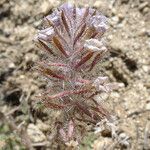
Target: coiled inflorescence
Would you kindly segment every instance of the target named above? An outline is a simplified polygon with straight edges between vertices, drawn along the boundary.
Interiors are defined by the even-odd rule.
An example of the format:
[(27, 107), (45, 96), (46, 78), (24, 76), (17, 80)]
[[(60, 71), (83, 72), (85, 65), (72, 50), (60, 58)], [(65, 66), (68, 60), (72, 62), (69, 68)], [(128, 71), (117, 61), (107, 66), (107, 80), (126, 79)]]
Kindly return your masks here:
[[(95, 123), (99, 122), (103, 117), (109, 118), (110, 116), (108, 111), (101, 106), (93, 97), (95, 94), (103, 92), (109, 92), (114, 88), (108, 82), (108, 77), (99, 77), (95, 79), (91, 76), (86, 77), (86, 73), (89, 73), (95, 66), (105, 55), (107, 53), (107, 49), (105, 45), (102, 37), (107, 28), (107, 20), (105, 16), (95, 10), (91, 8), (79, 8), (71, 4), (66, 3), (61, 6), (50, 15), (46, 16), (43, 20), (43, 28), (39, 31), (34, 40), (37, 46), (44, 51), (47, 52), (46, 58), (42, 61), (38, 63), (38, 71), (53, 82), (51, 89), (48, 91), (44, 92), (40, 98), (46, 107), (58, 110), (62, 110), (62, 112), (67, 119), (70, 120), (70, 124), (76, 120), (85, 121)], [(61, 129), (59, 132), (65, 134)]]

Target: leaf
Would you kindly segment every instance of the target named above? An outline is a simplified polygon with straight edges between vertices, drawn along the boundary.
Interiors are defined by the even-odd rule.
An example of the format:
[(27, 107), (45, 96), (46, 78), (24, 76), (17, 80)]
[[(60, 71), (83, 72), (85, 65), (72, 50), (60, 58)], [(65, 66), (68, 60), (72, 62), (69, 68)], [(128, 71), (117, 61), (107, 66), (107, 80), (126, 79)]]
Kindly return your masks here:
[(48, 68), (43, 67), (45, 66), (39, 66), (38, 72), (39, 71), (44, 75), (48, 77), (50, 76), (56, 78), (63, 80), (64, 80), (68, 79), (63, 75), (58, 75), (58, 73), (56, 73), (50, 69)]
[(90, 52), (84, 56), (83, 57), (76, 65), (75, 67), (76, 69), (82, 65), (86, 62), (93, 56), (93, 52)]
[(55, 45), (63, 54), (64, 55), (67, 57), (68, 57), (68, 55), (66, 51), (64, 49), (62, 45), (58, 39), (57, 37), (53, 37), (53, 41)]
[(53, 99), (65, 97), (70, 95), (79, 94), (86, 93), (90, 90), (84, 89), (80, 89), (82, 90), (76, 90), (64, 91), (54, 95), (50, 96), (48, 96), (49, 99)]
[(66, 18), (64, 11), (62, 10), (61, 14), (61, 18), (64, 26), (69, 36), (70, 36), (70, 32), (68, 24)]
[(102, 115), (108, 118), (110, 118), (110, 114), (103, 106), (102, 108), (102, 104), (101, 106), (100, 103), (98, 107), (95, 107), (91, 106), (91, 109), (95, 111), (100, 113)]
[(94, 67), (97, 63), (98, 63), (101, 58), (101, 54), (97, 54), (94, 59), (89, 70), (90, 72)]
[(45, 18), (48, 23), (48, 25), (54, 27), (53, 21), (52, 23), (48, 18)]
[(86, 23), (84, 23), (79, 30), (74, 40), (74, 46), (76, 43), (82, 35), (84, 32), (86, 28)]
[(86, 114), (87, 115), (91, 117), (92, 117), (91, 111), (90, 113), (88, 106), (87, 108), (79, 103), (80, 102), (75, 102), (76, 107)]
[(64, 38), (56, 27), (54, 27), (54, 30), (58, 37), (64, 42), (67, 47), (69, 47), (67, 42), (65, 38)]
[(69, 104), (66, 105), (62, 104), (57, 104), (49, 101), (49, 100), (48, 96), (42, 95), (38, 96), (35, 97), (41, 100), (40, 101), (44, 104), (45, 107), (53, 109), (59, 109), (57, 110), (62, 109), (63, 109), (69, 106)]
[(68, 67), (67, 64), (61, 63), (55, 63), (44, 61), (36, 63), (42, 66), (47, 65), (45, 66), (50, 66), (63, 67)]
[(43, 41), (39, 40), (38, 40), (40, 45), (44, 48), (44, 50), (48, 51), (49, 53), (54, 54), (51, 48), (48, 47)]
[(63, 109), (68, 105), (55, 104), (56, 103), (47, 102), (43, 102), (44, 104), (47, 108), (56, 109)]

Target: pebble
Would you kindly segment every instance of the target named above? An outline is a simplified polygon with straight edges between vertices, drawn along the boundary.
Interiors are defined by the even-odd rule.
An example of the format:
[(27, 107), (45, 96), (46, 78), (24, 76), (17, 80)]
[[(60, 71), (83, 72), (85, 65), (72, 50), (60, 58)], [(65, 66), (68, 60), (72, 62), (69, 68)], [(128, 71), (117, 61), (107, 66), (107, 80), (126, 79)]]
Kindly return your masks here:
[(146, 28), (142, 28), (139, 32), (138, 35), (140, 36), (144, 36), (146, 33)]
[(52, 8), (49, 4), (48, 1), (43, 1), (42, 6), (41, 4), (41, 9), (42, 13), (47, 14), (48, 11)]
[(144, 15), (145, 14), (149, 12), (150, 10), (148, 7), (145, 7), (143, 10)]
[(114, 8), (111, 9), (113, 15), (116, 15), (117, 14), (117, 10)]
[(110, 96), (111, 94), (111, 97), (115, 98), (119, 98), (120, 96), (118, 92), (111, 92)]
[(15, 64), (13, 63), (11, 63), (7, 66), (11, 69), (14, 69), (15, 68)]
[(148, 2), (144, 2), (139, 5), (139, 10), (142, 11), (148, 4)]
[(150, 102), (146, 104), (146, 110), (150, 110)]
[(44, 132), (49, 130), (50, 129), (50, 125), (48, 125), (44, 123), (40, 120), (37, 120), (37, 126), (41, 131), (45, 131)]
[(32, 24), (34, 24), (34, 28), (35, 26), (36, 28), (40, 26), (42, 22), (42, 20), (38, 20), (40, 21), (36, 21)]
[(39, 128), (33, 124), (29, 124), (27, 130), (27, 134), (28, 134), (32, 141), (32, 142), (36, 143), (45, 141), (46, 139), (46, 137), (40, 129), (39, 131)]
[(113, 142), (111, 138), (103, 138), (102, 140), (100, 139), (94, 141), (93, 146), (92, 146), (94, 150), (98, 150), (107, 149), (108, 147), (106, 146), (111, 145), (112, 145)]
[(129, 140), (128, 142), (129, 137), (125, 134), (127, 133), (122, 133), (119, 135), (120, 139), (120, 144), (126, 147), (130, 146), (129, 145)]
[(124, 14), (120, 13), (118, 15), (119, 20), (123, 20), (125, 18)]
[(118, 136), (122, 139), (123, 139), (127, 137), (128, 136), (124, 133), (122, 133)]
[(94, 99), (98, 102), (105, 101), (108, 97), (109, 95), (106, 93), (103, 93), (99, 94), (95, 96), (94, 95)]
[(78, 142), (76, 141), (70, 140), (72, 141), (70, 141), (64, 144), (68, 146), (66, 147), (68, 147), (72, 148), (70, 149), (77, 148), (78, 144)]
[(48, 1), (43, 1), (40, 9), (41, 9), (41, 11), (43, 14), (47, 14), (51, 9), (57, 7), (58, 6), (60, 2), (57, 0), (52, 0)]
[(119, 21), (119, 17), (117, 16), (115, 16), (111, 18), (111, 25), (116, 25)]
[(19, 78), (21, 79), (25, 79), (26, 76), (24, 75), (20, 75)]
[(114, 37), (113, 40), (112, 39), (110, 45), (112, 49), (113, 49), (117, 52), (124, 51), (125, 49), (123, 42), (119, 42), (119, 39), (118, 39)]
[(96, 8), (100, 8), (102, 10), (104, 7), (106, 10), (107, 6), (107, 2), (106, 1), (102, 1), (98, 0), (92, 5)]
[(25, 56), (25, 61), (27, 62), (31, 62), (31, 61), (35, 62), (38, 58), (38, 56), (32, 53), (27, 53)]
[(101, 1), (96, 1), (93, 6), (97, 8), (99, 8), (101, 6), (103, 2)]
[(147, 73), (149, 70), (149, 66), (145, 65), (143, 66), (142, 67), (143, 71)]

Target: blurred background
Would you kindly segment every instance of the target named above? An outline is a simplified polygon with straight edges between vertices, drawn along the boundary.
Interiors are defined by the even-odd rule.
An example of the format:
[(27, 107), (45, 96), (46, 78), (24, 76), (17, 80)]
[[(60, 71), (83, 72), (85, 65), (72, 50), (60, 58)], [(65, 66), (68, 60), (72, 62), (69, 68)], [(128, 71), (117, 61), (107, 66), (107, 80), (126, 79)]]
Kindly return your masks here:
[[(32, 40), (40, 25), (43, 17), (49, 14), (57, 7), (61, 5), (64, 1), (58, 0), (0, 0), (0, 149), (12, 150), (37, 149), (47, 150), (60, 149), (67, 149), (60, 142), (55, 140), (54, 136), (56, 131), (54, 127), (56, 121), (59, 117), (59, 112), (48, 111), (38, 106), (35, 100), (35, 95), (39, 94), (46, 85), (45, 81), (38, 79), (39, 75), (35, 72), (31, 72), (31, 68), (35, 62), (39, 60), (40, 52), (35, 47)], [(150, 150), (150, 0), (76, 0), (75, 3), (80, 6), (90, 6), (95, 8), (100, 11), (109, 18), (109, 29), (106, 35), (107, 41), (110, 51), (110, 56), (102, 65), (110, 80), (123, 83), (124, 87), (113, 92), (109, 96), (105, 95), (103, 97), (109, 105), (116, 117), (117, 134), (118, 134), (120, 140), (115, 140), (108, 134), (94, 133), (89, 124), (89, 131), (78, 148), (84, 150), (120, 149), (143, 150)]]

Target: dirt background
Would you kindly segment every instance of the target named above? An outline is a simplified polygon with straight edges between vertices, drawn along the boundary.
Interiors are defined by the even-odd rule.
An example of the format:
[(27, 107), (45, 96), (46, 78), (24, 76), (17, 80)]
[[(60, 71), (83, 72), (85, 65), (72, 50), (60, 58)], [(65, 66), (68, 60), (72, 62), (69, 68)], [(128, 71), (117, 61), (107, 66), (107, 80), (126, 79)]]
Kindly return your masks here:
[[(41, 19), (62, 3), (62, 1), (58, 0), (0, 0), (0, 149), (13, 150), (30, 149), (33, 145), (35, 149), (67, 149), (54, 139), (55, 125), (54, 123), (57, 119), (60, 113), (51, 111), (47, 111), (43, 108), (38, 107), (35, 101), (35, 95), (41, 92), (44, 87), (45, 89), (46, 84), (43, 80), (39, 79), (39, 75), (35, 72), (32, 72), (30, 69), (37, 60), (39, 60), (40, 53), (35, 47), (32, 40), (41, 23)], [(110, 57), (102, 65), (106, 73), (112, 81), (116, 81), (124, 84), (124, 87), (111, 93), (109, 97), (104, 96), (104, 98), (111, 107), (116, 118), (117, 134), (120, 140), (115, 140), (108, 134), (95, 134), (90, 129), (80, 146), (79, 149), (87, 150), (116, 149), (147, 150), (150, 149), (150, 0), (100, 0), (90, 1), (84, 0), (82, 1), (76, 1), (80, 6), (91, 5), (105, 14), (109, 19), (110, 27), (106, 35), (110, 52)]]

